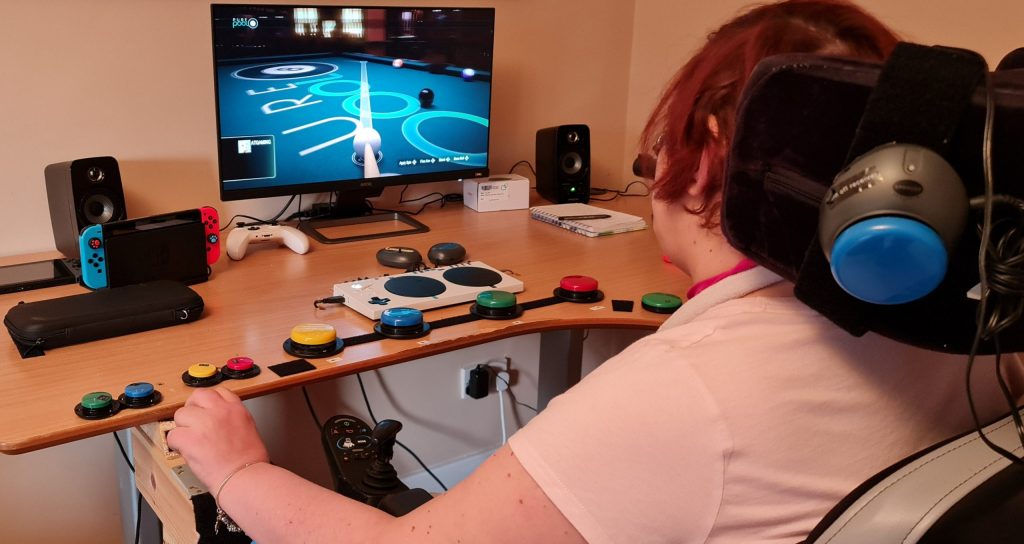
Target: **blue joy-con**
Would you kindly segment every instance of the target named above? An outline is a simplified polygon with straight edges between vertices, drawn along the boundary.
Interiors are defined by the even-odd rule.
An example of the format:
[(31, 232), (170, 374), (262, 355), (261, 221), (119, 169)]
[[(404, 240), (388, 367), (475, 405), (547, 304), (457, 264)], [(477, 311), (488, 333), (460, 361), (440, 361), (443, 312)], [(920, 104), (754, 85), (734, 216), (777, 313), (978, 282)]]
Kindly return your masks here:
[(86, 286), (93, 289), (105, 288), (108, 284), (107, 275), (107, 266), (105, 248), (103, 237), (102, 225), (95, 224), (87, 227), (82, 233), (79, 239), (79, 245), (81, 261), (82, 279)]

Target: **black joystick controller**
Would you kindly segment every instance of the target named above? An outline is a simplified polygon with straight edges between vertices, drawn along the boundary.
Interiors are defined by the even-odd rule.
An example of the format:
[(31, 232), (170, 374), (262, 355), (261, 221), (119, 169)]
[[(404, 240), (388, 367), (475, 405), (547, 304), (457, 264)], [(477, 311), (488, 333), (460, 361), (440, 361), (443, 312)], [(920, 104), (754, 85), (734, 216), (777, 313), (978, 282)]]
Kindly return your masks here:
[(374, 460), (362, 479), (362, 483), (369, 493), (382, 495), (408, 489), (398, 478), (397, 473), (391, 463), (393, 457), (397, 434), (402, 429), (402, 424), (394, 420), (382, 420), (374, 428), (372, 434), (374, 454)]
[(397, 434), (401, 427), (399, 421), (383, 420), (371, 430), (367, 424), (354, 416), (340, 415), (330, 418), (324, 425), (322, 437), (335, 482), (335, 490), (344, 496), (376, 507), (385, 495), (407, 490), (407, 486), (402, 484), (390, 463), (393, 453)]

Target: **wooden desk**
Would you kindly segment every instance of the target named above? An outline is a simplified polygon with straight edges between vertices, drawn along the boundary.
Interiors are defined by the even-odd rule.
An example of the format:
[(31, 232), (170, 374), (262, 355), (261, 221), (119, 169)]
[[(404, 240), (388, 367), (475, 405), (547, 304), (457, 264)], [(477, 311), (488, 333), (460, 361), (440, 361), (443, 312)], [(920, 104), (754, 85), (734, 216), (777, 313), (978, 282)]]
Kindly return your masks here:
[[(246, 398), (522, 334), (551, 331), (542, 340), (542, 347), (554, 360), (572, 352), (578, 344), (568, 331), (609, 327), (655, 329), (666, 317), (643, 310), (638, 302), (644, 293), (657, 291), (681, 294), (689, 280), (673, 266), (663, 263), (652, 229), (591, 239), (529, 218), (526, 210), (478, 213), (455, 203), (441, 209), (432, 209), (418, 216), (432, 229), (427, 233), (336, 245), (312, 244), (311, 252), (303, 256), (272, 244), (251, 245), (243, 261), (230, 261), (224, 253), (208, 282), (191, 286), (206, 301), (204, 315), (198, 322), (50, 350), (43, 356), (23, 360), (5, 332), (0, 348), (0, 453), (18, 454), (171, 417), (192, 391), (180, 378), (192, 363), (206, 362), (222, 366), (230, 356), (251, 356), (264, 370), (258, 377), (222, 384)], [(468, 257), (511, 272), (525, 283), (525, 291), (517, 295), (521, 302), (550, 297), (564, 275), (579, 274), (596, 277), (606, 298), (600, 305), (563, 303), (528, 311), (516, 321), (481, 320), (436, 330), (420, 340), (384, 340), (344, 348), (338, 362), (310, 358), (317, 370), (281, 378), (265, 367), (295, 358), (281, 348), (296, 323), (321, 322), (332, 324), (341, 338), (372, 332), (372, 321), (343, 306), (314, 309), (313, 300), (331, 295), (334, 282), (398, 272), (376, 264), (375, 252), (386, 245), (412, 246), (424, 253), (432, 244), (456, 240), (468, 249)], [(129, 382), (150, 381), (163, 395), (163, 403), (145, 410), (125, 410), (105, 420), (85, 421), (72, 412), (84, 393), (103, 390), (118, 396)], [(0, 311), (5, 313), (12, 305), (86, 292), (83, 287), (71, 285), (0, 296)], [(621, 198), (608, 203), (593, 203), (651, 218), (647, 198)], [(544, 378), (551, 392), (572, 384), (572, 369)], [(425, 312), (426, 321), (465, 314), (468, 304)], [(634, 300), (633, 312), (613, 312), (611, 299)], [(0, 264), (17, 262), (7, 257)]]

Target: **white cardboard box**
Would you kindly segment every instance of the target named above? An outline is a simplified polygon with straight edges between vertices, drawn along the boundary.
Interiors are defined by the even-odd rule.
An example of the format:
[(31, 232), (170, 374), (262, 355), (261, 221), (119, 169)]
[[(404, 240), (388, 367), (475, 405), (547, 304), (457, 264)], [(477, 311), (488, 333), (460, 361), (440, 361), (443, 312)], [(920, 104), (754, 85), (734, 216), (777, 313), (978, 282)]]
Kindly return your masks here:
[(484, 179), (467, 179), (463, 181), (463, 197), (465, 205), (478, 212), (524, 209), (529, 208), (529, 189), (530, 183), (528, 179), (517, 174), (495, 175)]

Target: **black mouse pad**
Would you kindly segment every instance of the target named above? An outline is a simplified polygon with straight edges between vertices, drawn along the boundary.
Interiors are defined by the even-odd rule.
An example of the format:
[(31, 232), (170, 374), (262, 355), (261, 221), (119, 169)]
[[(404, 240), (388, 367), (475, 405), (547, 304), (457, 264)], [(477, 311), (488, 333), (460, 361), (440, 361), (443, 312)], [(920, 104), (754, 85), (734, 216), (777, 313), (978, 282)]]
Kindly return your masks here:
[(634, 305), (634, 301), (630, 300), (612, 300), (613, 311), (622, 312), (632, 312)]
[(294, 360), (269, 366), (268, 369), (272, 371), (280, 377), (284, 377), (308, 371), (315, 370), (316, 367), (303, 358)]

